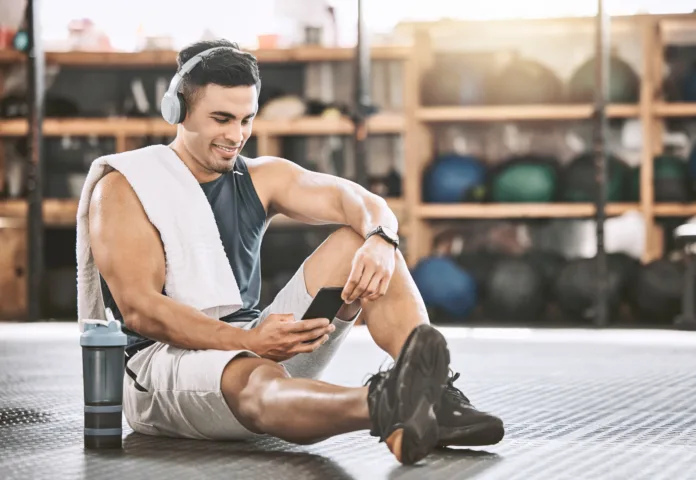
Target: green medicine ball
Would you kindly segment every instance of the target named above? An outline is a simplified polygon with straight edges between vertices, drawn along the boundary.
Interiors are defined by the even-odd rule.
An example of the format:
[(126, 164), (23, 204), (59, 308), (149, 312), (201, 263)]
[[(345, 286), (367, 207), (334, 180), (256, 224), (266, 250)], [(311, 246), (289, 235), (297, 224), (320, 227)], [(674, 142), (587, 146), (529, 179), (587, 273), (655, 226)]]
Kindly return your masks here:
[(556, 195), (557, 183), (557, 177), (556, 170), (549, 164), (531, 162), (514, 164), (503, 168), (492, 180), (492, 199), (496, 202), (519, 203), (541, 203), (553, 201)]
[[(665, 154), (656, 156), (654, 160), (654, 201), (659, 202), (688, 202), (691, 198), (691, 193), (689, 187), (686, 162), (683, 158), (673, 155)], [(638, 201), (640, 198), (640, 168), (633, 168), (630, 174), (628, 198), (629, 201)]]

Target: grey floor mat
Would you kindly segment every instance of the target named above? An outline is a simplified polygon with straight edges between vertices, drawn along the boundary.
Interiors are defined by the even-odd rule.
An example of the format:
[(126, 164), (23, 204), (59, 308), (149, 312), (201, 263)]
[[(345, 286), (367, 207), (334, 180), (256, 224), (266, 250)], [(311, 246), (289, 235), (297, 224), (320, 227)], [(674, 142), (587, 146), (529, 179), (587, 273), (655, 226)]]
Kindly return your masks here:
[[(486, 335), (463, 335), (464, 330), (447, 330), (455, 369), (463, 373), (457, 384), (481, 408), (497, 413), (506, 421), (507, 435), (501, 444), (486, 448), (438, 451), (417, 467), (400, 467), (385, 447), (365, 432), (344, 435), (312, 446), (297, 446), (270, 438), (248, 443), (222, 443), (154, 438), (133, 433), (124, 422), (124, 448), (120, 453), (86, 453), (82, 447), (82, 395), (80, 350), (75, 325), (45, 324), (47, 334), (37, 334), (42, 325), (27, 327), (0, 324), (0, 477), (4, 479), (115, 478), (132, 480), (141, 478), (328, 479), (364, 478), (369, 479), (566, 479), (695, 479), (696, 475), (696, 346), (692, 333), (644, 334), (635, 342), (636, 332), (553, 332), (518, 340), (492, 330)], [(324, 376), (327, 381), (356, 386), (384, 363), (385, 355), (372, 344), (364, 329), (356, 330)]]

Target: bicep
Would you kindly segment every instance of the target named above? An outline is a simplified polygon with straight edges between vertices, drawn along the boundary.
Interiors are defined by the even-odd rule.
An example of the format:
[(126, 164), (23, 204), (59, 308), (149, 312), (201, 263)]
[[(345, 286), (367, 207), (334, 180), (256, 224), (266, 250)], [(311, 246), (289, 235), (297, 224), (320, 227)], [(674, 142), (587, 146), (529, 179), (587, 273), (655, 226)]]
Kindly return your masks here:
[(135, 193), (125, 178), (119, 173), (113, 172), (101, 179), (94, 191), (90, 202), (89, 217), (89, 232), (92, 251), (97, 268), (106, 282), (117, 304), (124, 315), (138, 303), (139, 299), (150, 294), (160, 293), (164, 284), (165, 272), (164, 251), (158, 231), (150, 222)]

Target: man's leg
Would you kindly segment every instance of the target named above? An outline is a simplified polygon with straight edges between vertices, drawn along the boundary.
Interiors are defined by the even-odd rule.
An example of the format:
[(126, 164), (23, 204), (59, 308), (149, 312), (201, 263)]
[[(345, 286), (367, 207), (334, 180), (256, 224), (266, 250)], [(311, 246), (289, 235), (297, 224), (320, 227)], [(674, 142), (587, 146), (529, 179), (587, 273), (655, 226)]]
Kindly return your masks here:
[(302, 444), (313, 443), (338, 434), (371, 428), (367, 400), (368, 388), (346, 388), (310, 379), (290, 378), (282, 366), (270, 360), (248, 357), (236, 359), (230, 362), (223, 373), (221, 388), (226, 401), (242, 425), (253, 432), (272, 435), (287, 441)]
[(250, 357), (237, 357), (228, 362), (223, 372), (220, 387), (224, 398), (236, 420), (249, 431), (261, 434), (269, 434), (291, 442), (303, 444), (314, 443), (335, 435), (369, 428), (372, 434), (384, 441), (399, 461), (405, 464), (415, 463), (430, 453), (436, 446), (439, 439), (434, 407), (439, 404), (449, 367), (449, 353), (444, 337), (428, 325), (424, 325), (412, 332), (406, 340), (394, 366), (387, 371), (373, 375), (366, 388), (345, 388), (310, 379), (290, 378), (283, 366), (269, 360)]
[[(344, 307), (337, 317), (344, 319), (351, 318), (362, 308), (362, 316), (375, 343), (394, 359), (397, 357), (408, 335), (417, 325), (429, 323), (427, 312), (421, 296), (411, 276), (402, 254), (397, 249), (395, 270), (388, 289), (384, 296), (373, 302), (362, 302), (358, 301)], [(349, 227), (344, 227), (333, 233), (305, 262), (304, 271), (306, 286), (310, 295), (314, 296), (321, 287), (344, 286), (348, 279), (351, 270), (353, 258), (356, 252), (364, 244), (364, 239)]]
[[(429, 323), (426, 307), (401, 253), (397, 251), (395, 270), (386, 294), (377, 300), (369, 302), (358, 301), (345, 306), (338, 318), (352, 318), (362, 306), (364, 320), (375, 343), (395, 360), (410, 332), (419, 325)], [(504, 436), (504, 423), (495, 416), (478, 410), (472, 406), (469, 399), (453, 385), (459, 374), (451, 376), (440, 407), (437, 411), (440, 428), (440, 445), (478, 446), (498, 443)], [(334, 232), (305, 262), (304, 271), (306, 286), (310, 295), (314, 296), (320, 288), (327, 286), (344, 286), (350, 274), (353, 257), (365, 241), (353, 229), (345, 227)]]

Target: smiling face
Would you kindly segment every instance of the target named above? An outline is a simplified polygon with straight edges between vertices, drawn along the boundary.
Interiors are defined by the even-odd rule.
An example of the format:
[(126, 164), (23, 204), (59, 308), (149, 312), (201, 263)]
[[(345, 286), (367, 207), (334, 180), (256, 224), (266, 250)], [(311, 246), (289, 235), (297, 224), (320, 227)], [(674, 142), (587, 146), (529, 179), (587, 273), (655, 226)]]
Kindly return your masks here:
[(209, 84), (199, 88), (195, 95), (195, 99), (188, 106), (186, 119), (182, 122), (177, 137), (177, 146), (184, 149), (191, 163), (189, 167), (199, 180), (211, 180), (222, 174), (232, 170), (237, 156), (251, 135), (253, 119), (258, 109), (258, 98), (256, 86), (245, 86), (225, 87), (213, 84)]

